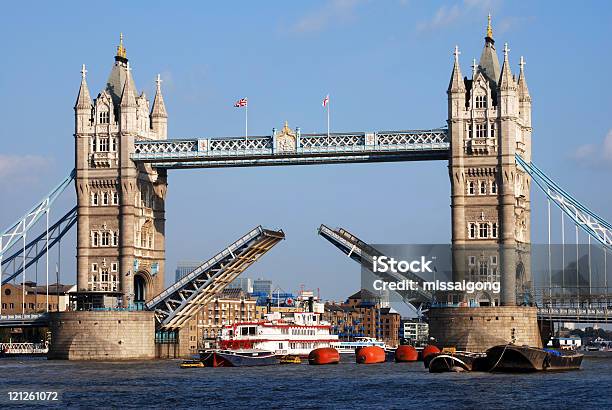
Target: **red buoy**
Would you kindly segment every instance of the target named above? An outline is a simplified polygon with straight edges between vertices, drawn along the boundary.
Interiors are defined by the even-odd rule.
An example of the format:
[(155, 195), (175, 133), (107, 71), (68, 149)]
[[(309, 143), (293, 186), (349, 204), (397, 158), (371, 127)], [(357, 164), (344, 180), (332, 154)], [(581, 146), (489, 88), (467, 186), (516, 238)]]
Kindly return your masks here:
[(338, 351), (334, 348), (328, 347), (314, 349), (310, 352), (308, 358), (309, 364), (313, 365), (317, 365), (336, 364), (340, 362), (340, 355)]
[(417, 361), (418, 357), (418, 353), (416, 349), (412, 346), (408, 345), (399, 345), (395, 352), (395, 362), (410, 362)]
[(423, 349), (422, 354), (422, 359), (425, 360), (427, 356), (428, 356), (435, 353), (440, 353), (440, 349), (438, 348), (434, 345), (428, 345)]
[(367, 346), (361, 348), (357, 350), (356, 355), (356, 362), (359, 364), (368, 364), (381, 363), (386, 361), (386, 355), (384, 349), (378, 346)]

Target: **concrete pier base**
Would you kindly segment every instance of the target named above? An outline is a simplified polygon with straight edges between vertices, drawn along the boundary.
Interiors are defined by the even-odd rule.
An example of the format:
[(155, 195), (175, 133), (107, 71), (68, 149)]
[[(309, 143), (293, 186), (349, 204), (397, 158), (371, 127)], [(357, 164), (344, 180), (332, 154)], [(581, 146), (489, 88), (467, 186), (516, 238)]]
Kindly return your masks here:
[(154, 312), (142, 311), (77, 311), (73, 312), (51, 312), (50, 321), (51, 343), (48, 358), (53, 359), (80, 360), (138, 360), (155, 358), (155, 325)]
[(446, 308), (433, 308), (428, 312), (430, 337), (435, 338), (436, 344), (442, 347), (454, 347), (458, 350), (463, 350), (475, 352), (483, 352), (495, 345), (511, 342), (520, 345), (526, 345), (538, 347), (542, 347), (537, 318), (537, 308), (531, 307), (497, 306), (499, 307), (486, 307), (470, 308), (466, 307)]

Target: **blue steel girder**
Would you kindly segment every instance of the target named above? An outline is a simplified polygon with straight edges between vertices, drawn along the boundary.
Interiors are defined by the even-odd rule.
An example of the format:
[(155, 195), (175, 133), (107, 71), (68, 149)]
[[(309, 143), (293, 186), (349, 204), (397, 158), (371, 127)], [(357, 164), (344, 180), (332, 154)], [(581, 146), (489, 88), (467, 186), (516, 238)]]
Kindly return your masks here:
[(546, 195), (550, 200), (575, 222), (575, 224), (600, 243), (608, 250), (612, 250), (612, 225), (582, 204), (552, 180), (532, 162), (528, 163), (517, 153), (516, 158), (517, 163), (528, 173), (536, 184)]
[(29, 231), (43, 215), (48, 213), (52, 205), (59, 195), (68, 187), (75, 177), (76, 171), (73, 169), (69, 175), (47, 195), (42, 199), (23, 216), (13, 224), (0, 233), (0, 261), (4, 256), (18, 241), (26, 236)]
[(36, 262), (47, 253), (47, 250), (50, 249), (59, 242), (64, 235), (74, 226), (77, 221), (77, 207), (75, 206), (55, 223), (33, 240), (28, 243), (25, 248), (25, 259), (23, 256), (24, 248), (19, 246), (16, 252), (1, 261), (2, 271), (2, 284), (7, 283), (17, 277), (24, 269), (24, 261), (26, 269)]
[[(349, 232), (342, 228), (334, 230), (322, 224), (318, 230), (319, 234), (351, 258), (369, 270), (373, 263), (373, 257), (379, 257), (385, 255), (375, 248), (361, 240)], [(376, 273), (376, 276), (384, 277), (392, 281), (402, 281), (407, 279), (419, 283), (420, 287), (417, 291), (395, 291), (402, 297), (404, 301), (416, 311), (420, 314), (420, 304), (431, 301), (433, 297), (431, 293), (422, 289), (423, 279), (410, 271), (402, 274), (389, 272), (391, 273)]]
[(145, 304), (146, 309), (155, 311), (156, 323), (159, 330), (178, 330), (204, 306), (245, 270), (285, 237), (283, 230), (275, 231), (258, 226), (233, 243)]
[(132, 160), (139, 162), (145, 162), (159, 168), (195, 168), (297, 165), (355, 162), (384, 162), (422, 160), (448, 160), (450, 145), (447, 128), (424, 130), (391, 131), (315, 134), (301, 134), (297, 129), (294, 142), (288, 145), (277, 144), (276, 136), (220, 137), (167, 140), (144, 140), (136, 141)]

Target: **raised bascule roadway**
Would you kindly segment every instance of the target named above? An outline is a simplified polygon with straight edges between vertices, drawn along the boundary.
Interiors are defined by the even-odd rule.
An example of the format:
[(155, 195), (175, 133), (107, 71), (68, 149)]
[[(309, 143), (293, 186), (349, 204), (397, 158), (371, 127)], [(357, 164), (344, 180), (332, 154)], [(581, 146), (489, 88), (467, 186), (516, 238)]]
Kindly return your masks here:
[[(482, 294), (477, 297), (481, 307), (465, 313), (466, 306), (474, 302), (466, 295), (459, 295), (436, 314), (473, 316), (488, 327), (491, 319), (507, 313), (521, 330), (534, 320), (608, 322), (612, 297), (607, 284), (607, 254), (612, 248), (612, 225), (573, 197), (531, 161), (531, 100), (521, 56), (518, 77), (512, 73), (507, 44), (503, 50), (503, 61), (500, 66), (490, 23), (480, 60), (472, 65), (471, 78), (462, 75), (457, 47), (447, 91), (447, 126), (421, 130), (304, 133), (287, 125), (265, 136), (167, 138), (167, 114), (158, 76), (153, 104), (137, 92), (122, 38), (109, 79), (101, 93), (92, 101), (83, 66), (75, 113), (75, 168), (64, 181), (0, 236), (0, 275), (3, 284), (21, 278), (25, 284), (28, 268), (45, 258), (47, 274), (49, 249), (60, 245), (63, 235), (77, 225), (77, 306), (131, 311), (137, 307), (153, 313), (157, 331), (173, 332), (185, 328), (196, 312), (230, 282), (285, 237), (281, 230), (255, 228), (169, 288), (164, 289), (165, 253), (165, 207), (168, 171), (176, 169), (364, 163), (436, 160), (448, 166), (451, 189), (452, 248), (465, 250), (453, 254), (453, 276), (466, 271), (465, 280), (479, 280), (482, 276), (502, 282), (502, 295)], [(603, 254), (605, 283), (585, 293), (578, 274), (574, 291), (552, 286), (552, 268), (547, 289), (534, 289), (530, 270), (531, 188), (533, 183), (547, 196), (549, 229), (553, 205), (579, 231)], [(344, 229), (333, 230), (322, 224), (318, 233), (360, 264), (381, 253)], [(48, 215), (58, 195), (74, 182), (78, 204), (67, 212), (53, 212), (63, 216), (51, 224)], [(50, 320), (48, 313), (3, 317), (0, 294), (0, 326), (37, 325)], [(426, 291), (401, 293), (404, 300), (420, 312), (433, 296)], [(530, 329), (516, 339), (521, 343), (534, 344), (535, 334)], [(446, 332), (441, 338), (464, 349), (472, 348)], [(520, 292), (536, 295), (525, 307), (517, 297)], [(509, 339), (510, 324), (491, 329)], [(469, 250), (481, 246), (499, 250), (469, 254)], [(418, 275), (409, 273), (407, 278), (422, 281)], [(106, 307), (109, 300), (115, 300), (116, 306)], [(470, 327), (470, 321), (456, 326)]]

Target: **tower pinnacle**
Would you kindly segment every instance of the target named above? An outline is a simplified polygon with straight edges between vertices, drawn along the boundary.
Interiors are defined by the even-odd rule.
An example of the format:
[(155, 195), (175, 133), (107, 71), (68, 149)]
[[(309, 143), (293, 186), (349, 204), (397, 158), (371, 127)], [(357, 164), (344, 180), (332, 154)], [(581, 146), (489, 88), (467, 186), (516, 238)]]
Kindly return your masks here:
[(127, 62), (126, 73), (126, 77), (122, 94), (120, 102), (121, 107), (135, 107), (137, 106), (133, 88), (131, 84), (131, 68), (129, 62)]
[(451, 93), (452, 92), (465, 92), (465, 86), (463, 80), (462, 74), (460, 68), (459, 57), (460, 53), (458, 45), (456, 45), (453, 53), (454, 57), (454, 63), (450, 81), (449, 86), (447, 92)]
[(493, 40), (493, 33), (491, 21), (491, 14), (488, 14), (488, 22), (487, 27), (486, 38), (491, 40), (492, 42)]
[(163, 97), (161, 89), (161, 84), (162, 80), (161, 79), (160, 74), (157, 74), (156, 83), (156, 92), (154, 98), (151, 114), (152, 118), (153, 117), (167, 118), (167, 114)]
[(508, 47), (508, 43), (504, 43), (504, 58), (501, 75), (498, 83), (501, 90), (516, 90), (516, 85), (513, 76), (511, 72), (509, 60), (509, 53), (510, 49)]
[(531, 101), (531, 99), (524, 72), (525, 61), (523, 56), (521, 56), (519, 66), (520, 66), (519, 79), (518, 77), (519, 101)]
[(123, 33), (120, 33), (120, 42), (118, 46), (117, 47), (117, 52), (115, 58), (116, 61), (121, 61), (125, 63), (127, 63), (126, 49), (123, 44)]
[(75, 109), (91, 109), (92, 103), (90, 95), (86, 81), (86, 75), (87, 71), (83, 63), (81, 71), (81, 82), (75, 106)]

